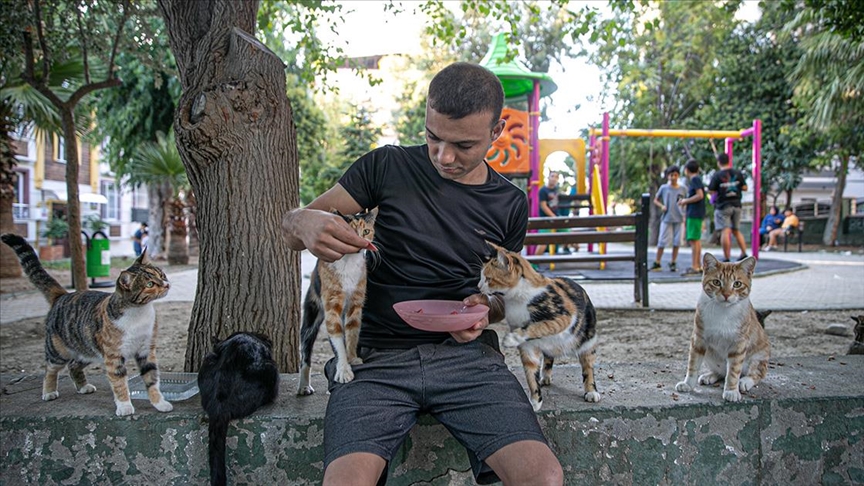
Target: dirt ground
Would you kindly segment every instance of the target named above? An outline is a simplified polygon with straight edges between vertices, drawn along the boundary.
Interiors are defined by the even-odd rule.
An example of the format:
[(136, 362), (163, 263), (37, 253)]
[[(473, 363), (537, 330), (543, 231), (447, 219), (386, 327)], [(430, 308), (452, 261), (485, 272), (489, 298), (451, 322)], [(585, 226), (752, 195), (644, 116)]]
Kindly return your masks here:
[[(599, 309), (597, 362), (645, 362), (686, 361), (694, 313), (681, 311), (611, 310)], [(784, 312), (778, 308), (766, 319), (766, 327), (772, 347), (772, 361), (783, 357), (844, 355), (852, 341), (852, 321), (849, 316), (864, 314), (864, 309), (848, 311), (806, 311)], [(42, 373), (44, 364), (44, 330), (42, 318), (31, 318), (0, 326), (0, 373), (21, 374)], [(192, 306), (191, 302), (161, 302), (155, 304), (160, 326), (157, 354), (161, 371), (183, 371), (184, 355)], [(324, 364), (332, 355), (323, 326), (313, 356), (313, 374), (322, 372)], [(2, 279), (0, 283), (0, 293), (33, 291), (27, 279)], [(848, 329), (845, 336), (826, 334), (825, 329), (831, 324), (842, 324)], [(504, 349), (508, 362), (514, 369), (520, 365), (515, 350)], [(190, 266), (175, 267), (164, 265), (165, 273), (187, 270)], [(69, 281), (68, 273), (51, 271), (60, 282)], [(501, 335), (506, 332), (505, 326), (499, 324), (491, 326)], [(101, 374), (101, 368), (94, 365), (88, 371)]]

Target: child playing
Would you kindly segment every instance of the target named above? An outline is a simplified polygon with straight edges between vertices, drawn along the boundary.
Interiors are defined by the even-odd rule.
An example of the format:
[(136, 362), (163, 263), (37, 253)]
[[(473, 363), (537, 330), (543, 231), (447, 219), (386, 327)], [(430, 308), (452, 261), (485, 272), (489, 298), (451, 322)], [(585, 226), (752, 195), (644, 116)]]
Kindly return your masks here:
[(682, 208), (686, 207), (685, 238), (691, 247), (692, 253), (691, 266), (682, 274), (686, 276), (702, 274), (701, 261), (701, 245), (702, 223), (706, 213), (704, 193), (704, 184), (699, 174), (700, 168), (697, 160), (689, 159), (684, 168), (684, 174), (688, 180), (688, 197), (678, 201), (678, 205)]
[(678, 202), (686, 197), (687, 189), (678, 183), (680, 172), (678, 166), (671, 166), (666, 171), (667, 183), (661, 186), (652, 202), (661, 209), (661, 221), (655, 261), (652, 265), (651, 271), (660, 271), (662, 257), (668, 238), (672, 237), (672, 256), (669, 268), (670, 272), (677, 272), (677, 266), (676, 262), (681, 238), (681, 225), (684, 220), (684, 216)]

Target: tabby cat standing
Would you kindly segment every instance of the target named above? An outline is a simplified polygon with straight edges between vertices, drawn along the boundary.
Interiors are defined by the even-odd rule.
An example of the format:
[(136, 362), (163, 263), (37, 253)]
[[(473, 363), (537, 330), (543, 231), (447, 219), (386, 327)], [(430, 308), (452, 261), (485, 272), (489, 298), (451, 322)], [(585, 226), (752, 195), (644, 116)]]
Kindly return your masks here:
[(91, 363), (102, 361), (114, 396), (117, 417), (134, 414), (127, 381), (127, 361), (135, 361), (146, 386), (149, 400), (158, 411), (169, 412), (174, 408), (163, 396), (160, 390), (156, 351), (157, 321), (153, 302), (167, 294), (170, 285), (162, 270), (148, 262), (146, 251), (118, 276), (115, 292), (109, 293), (96, 291), (68, 292), (44, 270), (32, 247), (21, 236), (5, 233), (0, 239), (15, 251), (27, 276), (36, 288), (44, 295), (51, 307), (46, 318), (46, 337), (45, 341), (46, 371), (43, 383), (42, 400), (49, 401), (59, 398), (58, 373), (66, 366), (79, 394), (93, 393), (97, 388), (88, 382), (84, 370)]

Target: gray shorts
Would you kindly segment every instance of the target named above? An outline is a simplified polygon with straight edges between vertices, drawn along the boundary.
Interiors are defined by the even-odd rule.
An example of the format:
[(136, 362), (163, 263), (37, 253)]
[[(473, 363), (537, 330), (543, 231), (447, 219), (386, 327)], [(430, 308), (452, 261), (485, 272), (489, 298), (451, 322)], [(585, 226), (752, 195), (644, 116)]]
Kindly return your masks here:
[(723, 208), (716, 210), (714, 214), (715, 229), (720, 230), (730, 228), (733, 230), (738, 230), (741, 217), (742, 207), (727, 206)]
[(485, 484), (498, 478), (483, 461), (504, 446), (522, 440), (546, 441), (534, 412), (521, 385), (505, 364), (503, 356), (490, 346), (476, 340), (469, 343), (460, 343), (449, 339), (438, 345), (428, 344), (409, 349), (379, 349), (361, 348), (358, 352), (364, 364), (353, 366), (355, 379), (345, 384), (333, 382), (335, 363), (333, 358), (325, 365), (325, 374), (328, 378), (330, 395), (326, 413), (324, 434), (325, 468), (334, 460), (350, 453), (363, 452), (375, 454), (390, 462), (415, 423), (420, 413), (429, 413), (445, 426), (466, 449), (477, 483)]
[(669, 239), (671, 235), (671, 246), (674, 248), (680, 247), (682, 223), (680, 222), (661, 222), (657, 248), (665, 248), (668, 244)]

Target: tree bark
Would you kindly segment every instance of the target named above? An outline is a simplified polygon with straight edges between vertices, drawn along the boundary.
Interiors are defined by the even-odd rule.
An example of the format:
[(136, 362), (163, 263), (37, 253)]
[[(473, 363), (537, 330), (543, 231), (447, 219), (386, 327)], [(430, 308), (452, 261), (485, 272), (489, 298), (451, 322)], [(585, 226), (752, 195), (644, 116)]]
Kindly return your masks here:
[(148, 184), (148, 236), (149, 236), (147, 252), (151, 259), (156, 259), (161, 257), (166, 248), (165, 241), (165, 202), (173, 193), (169, 182)]
[(66, 166), (67, 208), (68, 238), (71, 257), (71, 265), (72, 279), (76, 291), (83, 291), (88, 290), (89, 286), (87, 281), (84, 257), (84, 249), (81, 238), (82, 231), (78, 181), (80, 168), (73, 107), (63, 105), (60, 110), (66, 154)]
[(175, 118), (175, 131), (179, 151), (197, 200), (197, 225), (200, 237), (199, 280), (189, 331), (185, 366), (186, 371), (197, 371), (213, 337), (224, 339), (237, 330), (266, 333), (272, 340), (274, 356), (282, 372), (296, 372), (300, 307), (299, 253), (288, 251), (282, 243), (281, 218), (285, 212), (298, 206), (299, 173), (291, 108), (286, 96), (284, 65), (278, 57), (247, 33), (254, 31), (258, 3), (227, 0), (192, 2), (181, 0), (158, 0), (165, 19), (183, 90)]
[(836, 246), (837, 244), (839, 227), (842, 216), (842, 196), (845, 189), (846, 182), (849, 166), (849, 157), (844, 155), (840, 157), (840, 165), (835, 173), (837, 180), (835, 185), (831, 208), (822, 239), (824, 245), (829, 246)]

